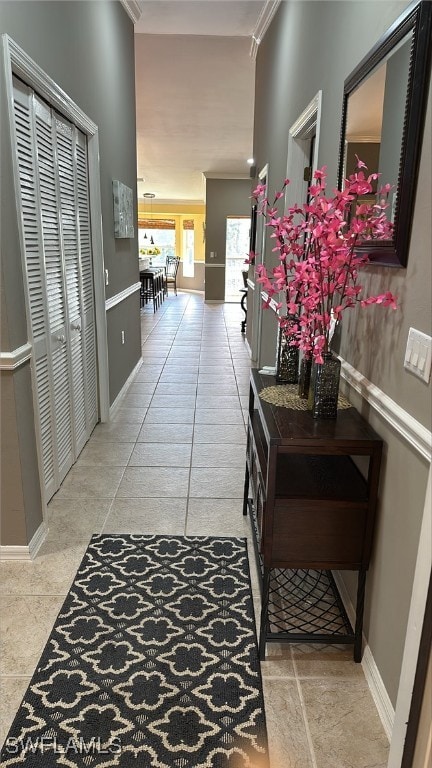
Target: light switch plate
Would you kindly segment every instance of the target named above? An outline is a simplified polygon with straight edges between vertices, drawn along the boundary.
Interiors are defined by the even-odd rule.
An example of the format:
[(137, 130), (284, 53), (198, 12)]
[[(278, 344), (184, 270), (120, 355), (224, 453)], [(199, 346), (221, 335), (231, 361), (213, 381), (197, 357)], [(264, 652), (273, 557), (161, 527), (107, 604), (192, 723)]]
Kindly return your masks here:
[(411, 327), (409, 330), (404, 362), (404, 367), (418, 377), (428, 383), (430, 378), (432, 350), (432, 337)]

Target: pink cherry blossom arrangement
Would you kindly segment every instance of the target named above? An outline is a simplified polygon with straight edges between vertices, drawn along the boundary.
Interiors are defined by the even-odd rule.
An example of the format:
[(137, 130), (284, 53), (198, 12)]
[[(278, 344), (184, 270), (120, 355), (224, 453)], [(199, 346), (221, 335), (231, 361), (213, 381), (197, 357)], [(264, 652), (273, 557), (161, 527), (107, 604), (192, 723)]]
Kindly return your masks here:
[[(370, 204), (359, 201), (359, 196), (372, 194), (372, 183), (380, 175), (375, 173), (366, 177), (363, 171), (365, 165), (358, 157), (355, 172), (346, 181), (343, 191), (333, 190), (333, 197), (326, 196), (326, 166), (314, 173), (314, 181), (309, 188), (308, 203), (289, 208), (286, 215), (279, 215), (276, 204), (283, 196), (289, 180), (285, 180), (282, 190), (277, 192), (271, 205), (266, 195), (266, 186), (259, 184), (251, 195), (258, 202), (258, 212), (267, 217), (266, 225), (272, 229), (272, 236), (277, 242), (273, 251), (278, 252), (280, 263), (269, 276), (264, 265), (256, 266), (257, 281), (269, 295), (263, 307), (268, 307), (273, 296), (277, 294), (285, 299), (287, 317), (279, 315), (279, 322), (289, 337), (291, 345), (299, 347), (307, 358), (313, 358), (316, 363), (322, 363), (324, 354), (330, 351), (330, 331), (335, 322), (340, 321), (343, 311), (358, 304), (363, 307), (372, 304), (380, 304), (397, 309), (396, 298), (391, 292), (369, 297), (362, 297), (363, 286), (358, 284), (359, 268), (368, 262), (368, 256), (356, 249), (360, 241), (391, 239), (393, 225), (386, 217), (387, 199), (391, 186), (387, 184), (378, 191), (377, 202)], [(255, 253), (250, 253), (248, 263), (254, 263)], [(279, 301), (276, 306), (279, 310), (284, 305)]]

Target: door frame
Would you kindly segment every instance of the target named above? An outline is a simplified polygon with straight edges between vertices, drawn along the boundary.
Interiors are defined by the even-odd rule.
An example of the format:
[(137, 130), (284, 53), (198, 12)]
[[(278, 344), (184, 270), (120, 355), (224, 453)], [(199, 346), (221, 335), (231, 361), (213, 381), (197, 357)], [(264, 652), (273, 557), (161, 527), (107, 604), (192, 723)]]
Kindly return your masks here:
[(309, 183), (304, 180), (304, 168), (309, 165), (311, 136), (315, 136), (315, 141), (312, 165), (312, 172), (316, 170), (318, 162), (321, 114), (322, 108), (322, 91), (320, 90), (305, 108), (289, 130), (287, 156), (287, 177), (290, 181), (286, 188), (285, 199), (285, 211), (296, 203), (306, 199), (306, 195)]
[[(253, 300), (253, 307), (252, 314), (253, 320), (252, 324), (251, 347), (251, 359), (255, 362), (259, 362), (261, 342), (262, 309), (261, 294), (261, 285), (256, 282), (256, 277), (254, 277)], [(263, 218), (257, 213), (256, 236), (255, 252), (258, 245), (260, 250), (256, 253), (255, 262), (254, 274), (255, 276), (257, 266), (264, 263), (265, 249), (265, 229), (263, 225)], [(267, 162), (260, 171), (258, 175), (259, 183), (266, 184), (268, 180), (269, 166)], [(259, 244), (258, 241), (259, 235), (261, 235)]]
[[(316, 170), (318, 161), (321, 114), (322, 108), (322, 92), (320, 89), (289, 129), (288, 135), (287, 158), (287, 169), (286, 176), (290, 181), (286, 188), (284, 206), (285, 214), (289, 207), (301, 201), (306, 201), (308, 182), (304, 181), (304, 168), (309, 165), (311, 137), (315, 135), (315, 141), (312, 162), (312, 171)], [(251, 348), (252, 352), (252, 359), (261, 364), (260, 356), (262, 328), (262, 317), (261, 290), (257, 290), (257, 286), (255, 283), (254, 300), (254, 322)], [(262, 170), (259, 175), (260, 180), (268, 176), (268, 163)], [(278, 336), (276, 332), (275, 345), (275, 371), (277, 358)], [(275, 303), (271, 301), (270, 305), (273, 311), (278, 314)], [(263, 236), (262, 251), (265, 244), (265, 237)], [(284, 312), (284, 307), (279, 311)], [(272, 367), (267, 367), (270, 372)]]
[[(77, 126), (87, 136), (87, 145), (89, 184), (89, 203), (91, 222), (91, 234), (94, 290), (98, 384), (99, 418), (104, 422), (109, 420), (109, 381), (107, 331), (105, 295), (101, 197), (100, 186), (99, 143), (98, 127), (78, 106), (39, 66), (8, 34), (1, 34), (0, 39), (1, 66), (4, 72), (9, 130), (9, 147), (13, 147), (13, 126), (14, 122), (13, 99), (13, 75), (15, 75), (47, 101), (49, 105)], [(41, 457), (41, 436), (38, 424), (36, 423), (40, 482), (45, 518), (46, 504)], [(12, 156), (16, 210), (20, 212), (19, 178), (17, 158), (12, 151)], [(25, 292), (28, 340), (32, 338), (30, 324), (30, 310), (27, 293)], [(34, 401), (36, 397), (35, 376), (32, 350), (29, 355), (31, 365)], [(25, 275), (25, 258), (21, 227), (19, 227), (21, 245), (20, 249), (23, 271)]]

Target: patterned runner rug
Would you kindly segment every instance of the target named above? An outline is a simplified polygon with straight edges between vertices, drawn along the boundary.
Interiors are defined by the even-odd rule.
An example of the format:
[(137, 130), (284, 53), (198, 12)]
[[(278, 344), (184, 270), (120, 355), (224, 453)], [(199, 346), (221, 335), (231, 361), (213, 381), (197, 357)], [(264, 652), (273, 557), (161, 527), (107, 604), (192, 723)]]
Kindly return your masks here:
[(130, 535), (93, 535), (1, 753), (1, 765), (39, 768), (62, 766), (73, 768), (268, 768), (266, 731), (246, 545), (245, 539), (231, 538)]

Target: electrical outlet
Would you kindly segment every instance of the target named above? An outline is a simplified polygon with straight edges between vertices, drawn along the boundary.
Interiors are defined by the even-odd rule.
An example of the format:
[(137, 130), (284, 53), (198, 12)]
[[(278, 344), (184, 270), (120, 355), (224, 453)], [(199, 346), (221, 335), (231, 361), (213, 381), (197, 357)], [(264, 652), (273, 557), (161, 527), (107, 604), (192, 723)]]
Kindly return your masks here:
[(109, 284), (109, 273), (108, 269), (105, 269), (105, 285), (108, 286)]
[(409, 331), (405, 354), (404, 367), (418, 377), (428, 383), (430, 377), (431, 367), (432, 337), (431, 337), (411, 327)]
[(124, 345), (125, 343), (125, 332), (123, 329), (121, 332), (121, 344)]

